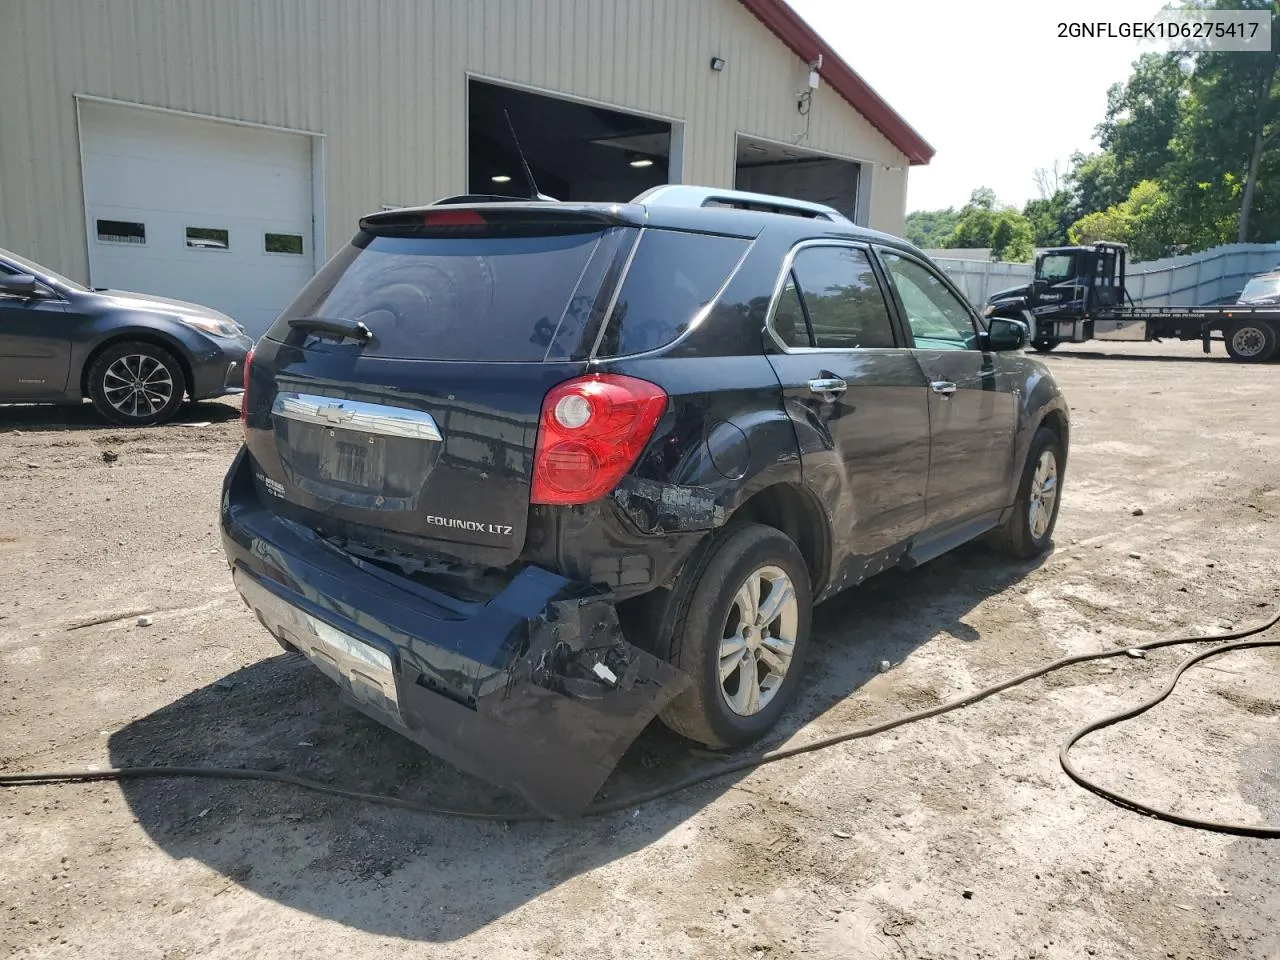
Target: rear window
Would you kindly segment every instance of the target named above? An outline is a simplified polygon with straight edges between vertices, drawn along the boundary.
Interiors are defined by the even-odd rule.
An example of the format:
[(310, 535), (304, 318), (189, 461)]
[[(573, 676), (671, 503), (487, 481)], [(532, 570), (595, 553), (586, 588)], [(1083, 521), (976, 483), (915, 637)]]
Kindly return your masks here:
[(379, 237), (364, 233), (325, 266), (282, 314), (267, 336), (285, 341), (292, 318), (317, 317), (363, 321), (375, 335), (362, 353), (380, 357), (474, 361), (533, 361), (582, 357), (590, 347), (589, 328), (601, 311), (597, 303), (620, 244), (634, 235), (634, 229), (612, 228), (608, 230), (532, 236)]
[(686, 330), (702, 308), (713, 300), (747, 250), (750, 241), (738, 238), (648, 229), (644, 232), (628, 269), (599, 352), (602, 356), (622, 356), (656, 349), (670, 343)]

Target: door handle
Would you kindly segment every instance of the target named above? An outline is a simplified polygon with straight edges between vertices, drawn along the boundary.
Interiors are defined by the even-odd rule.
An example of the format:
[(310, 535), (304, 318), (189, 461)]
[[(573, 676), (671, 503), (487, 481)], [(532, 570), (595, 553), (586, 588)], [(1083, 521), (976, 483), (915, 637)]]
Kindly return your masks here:
[(821, 395), (828, 399), (833, 399), (844, 392), (847, 388), (847, 384), (844, 380), (837, 378), (816, 378), (808, 381), (809, 390), (815, 394)]
[(930, 385), (933, 392), (940, 395), (949, 396), (955, 393), (957, 389), (957, 385), (953, 382), (949, 381), (933, 381)]

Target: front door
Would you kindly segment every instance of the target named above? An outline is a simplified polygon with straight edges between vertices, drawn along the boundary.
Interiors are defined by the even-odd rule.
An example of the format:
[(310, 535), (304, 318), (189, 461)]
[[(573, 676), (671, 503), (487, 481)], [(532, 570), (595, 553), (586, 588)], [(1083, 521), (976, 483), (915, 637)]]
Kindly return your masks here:
[(928, 526), (933, 530), (992, 516), (1007, 506), (1013, 464), (1017, 406), (1011, 384), (1003, 372), (999, 355), (979, 348), (979, 319), (941, 275), (921, 261), (895, 250), (880, 247), (879, 254), (915, 343), (913, 353), (929, 385), (931, 444), (928, 490)]
[[(60, 397), (64, 392), (69, 371), (70, 341), (64, 302), (47, 291), (43, 294), (31, 297), (0, 292), (0, 397), (7, 400), (46, 399)], [(0, 264), (0, 273), (14, 273), (6, 267)]]
[(770, 321), (770, 332), (780, 349), (769, 356), (783, 388), (784, 402), (800, 440), (804, 481), (828, 509), (834, 531), (833, 574), (836, 582), (854, 583), (920, 530), (923, 525), (928, 461), (928, 394), (921, 371), (895, 327), (867, 248), (857, 245), (822, 241), (803, 244), (797, 251)]

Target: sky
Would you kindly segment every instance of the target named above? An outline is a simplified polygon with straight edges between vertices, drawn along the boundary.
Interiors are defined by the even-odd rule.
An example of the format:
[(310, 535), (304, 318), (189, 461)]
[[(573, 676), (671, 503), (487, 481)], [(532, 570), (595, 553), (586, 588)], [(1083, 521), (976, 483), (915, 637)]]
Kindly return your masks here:
[(907, 211), (963, 205), (977, 186), (991, 186), (1001, 203), (1019, 206), (1038, 195), (1032, 173), (1038, 167), (1066, 169), (1071, 152), (1097, 149), (1092, 130), (1104, 118), (1107, 87), (1128, 77), (1133, 59), (1157, 48), (1130, 40), (1058, 38), (1059, 21), (1147, 21), (1164, 6), (1166, 0), (1072, 0), (1068, 3), (1033, 0), (896, 0), (787, 0), (790, 5), (937, 151), (929, 165), (911, 167), (908, 180)]

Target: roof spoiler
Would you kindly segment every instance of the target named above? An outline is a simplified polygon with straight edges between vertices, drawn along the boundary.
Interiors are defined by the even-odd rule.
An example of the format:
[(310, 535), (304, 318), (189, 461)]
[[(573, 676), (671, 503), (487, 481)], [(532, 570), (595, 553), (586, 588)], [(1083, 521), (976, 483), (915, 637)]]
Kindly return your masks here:
[(634, 198), (632, 203), (654, 206), (679, 207), (725, 207), (783, 214), (850, 224), (851, 220), (830, 206), (781, 196), (680, 184), (668, 184), (650, 188)]

